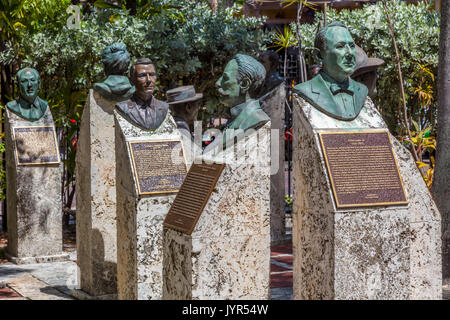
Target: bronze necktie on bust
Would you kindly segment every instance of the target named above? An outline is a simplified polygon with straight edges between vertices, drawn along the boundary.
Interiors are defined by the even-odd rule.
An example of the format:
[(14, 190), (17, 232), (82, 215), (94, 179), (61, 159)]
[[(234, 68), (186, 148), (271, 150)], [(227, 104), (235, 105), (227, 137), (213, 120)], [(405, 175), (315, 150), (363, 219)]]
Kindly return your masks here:
[(330, 86), (330, 89), (334, 96), (335, 95), (341, 92), (348, 93), (346, 94), (352, 95), (355, 93), (347, 87), (349, 87), (349, 83), (343, 84), (332, 83)]

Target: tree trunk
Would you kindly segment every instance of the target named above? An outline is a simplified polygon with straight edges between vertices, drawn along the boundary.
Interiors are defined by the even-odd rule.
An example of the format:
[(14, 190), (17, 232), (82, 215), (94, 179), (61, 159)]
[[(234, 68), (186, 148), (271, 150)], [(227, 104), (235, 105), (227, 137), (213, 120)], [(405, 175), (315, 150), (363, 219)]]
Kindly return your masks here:
[(440, 42), (437, 86), (438, 96), (437, 125), (437, 140), (436, 163), (432, 191), (434, 198), (442, 216), (442, 247), (443, 277), (450, 277), (450, 178), (450, 25), (450, 0), (441, 0), (441, 7)]

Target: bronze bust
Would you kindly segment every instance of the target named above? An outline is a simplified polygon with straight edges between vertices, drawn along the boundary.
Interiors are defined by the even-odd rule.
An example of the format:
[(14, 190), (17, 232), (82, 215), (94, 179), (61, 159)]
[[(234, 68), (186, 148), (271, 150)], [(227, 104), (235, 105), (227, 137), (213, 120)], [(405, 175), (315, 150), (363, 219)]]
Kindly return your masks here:
[(165, 102), (156, 99), (153, 94), (156, 84), (156, 72), (155, 67), (151, 60), (147, 58), (138, 59), (133, 65), (130, 71), (130, 78), (136, 90), (130, 99), (116, 104), (116, 107), (124, 117), (132, 123), (146, 130), (154, 130), (158, 128), (165, 119), (169, 108), (169, 105)]
[(247, 55), (237, 54), (227, 65), (222, 75), (216, 83), (216, 86), (224, 104), (232, 108), (230, 111), (232, 116), (225, 129), (222, 143), (226, 144), (226, 141), (234, 138), (234, 136), (226, 136), (227, 129), (241, 130), (245, 131), (251, 128), (256, 129), (262, 126), (270, 120), (269, 116), (263, 111), (257, 99), (260, 88), (264, 81), (266, 73), (264, 66), (255, 59)]
[(135, 91), (135, 88), (130, 83), (125, 74), (128, 70), (130, 60), (130, 56), (124, 43), (115, 43), (105, 48), (102, 55), (102, 61), (104, 66), (104, 70), (107, 77), (103, 82), (94, 84), (94, 90), (100, 94), (103, 97), (109, 100), (116, 101), (122, 101), (130, 98)]
[(350, 75), (354, 72), (356, 64), (356, 51), (354, 41), (346, 27), (340, 23), (336, 22), (330, 24), (319, 31), (315, 40), (315, 46), (318, 60), (322, 62), (323, 68), (313, 79), (295, 86), (295, 92), (309, 102), (317, 109), (331, 117), (341, 120), (345, 120), (349, 121), (355, 119), (361, 111), (368, 93), (368, 87), (351, 79)]
[(35, 69), (31, 68), (24, 68), (19, 70), (16, 77), (20, 91), (20, 95), (18, 99), (9, 102), (5, 105), (8, 109), (29, 121), (38, 121), (45, 113), (48, 106), (48, 102), (43, 100), (37, 96), (40, 84), (39, 75)]

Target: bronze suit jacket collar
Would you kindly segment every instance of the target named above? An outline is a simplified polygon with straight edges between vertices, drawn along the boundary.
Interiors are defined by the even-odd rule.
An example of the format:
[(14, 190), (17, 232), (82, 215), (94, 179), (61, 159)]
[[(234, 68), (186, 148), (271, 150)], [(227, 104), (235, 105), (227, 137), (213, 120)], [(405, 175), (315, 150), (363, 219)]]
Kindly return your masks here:
[(331, 92), (329, 86), (322, 77), (321, 72), (312, 79), (296, 86), (294, 91), (304, 98), (316, 108), (322, 112), (334, 118), (349, 121), (355, 119), (360, 112), (364, 104), (368, 91), (367, 87), (355, 81), (350, 78), (349, 89), (353, 91), (353, 102), (354, 110), (348, 110), (342, 111), (336, 102), (335, 97)]
[(48, 102), (36, 96), (36, 97), (33, 103), (30, 103), (20, 97), (16, 100), (11, 101), (6, 105), (10, 110), (29, 121), (35, 121), (40, 119), (44, 115), (46, 111), (48, 106)]
[(141, 100), (135, 93), (130, 100), (123, 101), (116, 104), (116, 108), (125, 116), (125, 118), (135, 125), (136, 125), (146, 130), (154, 130), (158, 128), (166, 118), (168, 112), (169, 106), (167, 103), (156, 99), (157, 98), (152, 97), (151, 100), (145, 101)]

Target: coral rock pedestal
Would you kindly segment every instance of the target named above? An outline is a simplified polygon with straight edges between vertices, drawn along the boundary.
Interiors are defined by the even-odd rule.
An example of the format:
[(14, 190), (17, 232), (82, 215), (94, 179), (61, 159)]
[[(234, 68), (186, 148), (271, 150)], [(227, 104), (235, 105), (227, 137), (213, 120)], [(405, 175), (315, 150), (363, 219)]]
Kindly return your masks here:
[[(36, 121), (31, 122), (24, 119), (7, 109), (5, 125), (6, 159), (6, 174), (8, 245), (7, 258), (17, 264), (26, 264), (69, 260), (69, 255), (63, 252), (61, 183), (62, 165), (59, 159), (59, 149), (54, 134), (54, 122), (48, 107), (43, 117)], [(32, 158), (25, 159), (30, 155), (29, 150), (44, 162), (31, 164)], [(17, 149), (20, 149), (21, 156), (17, 154)], [(40, 142), (46, 144), (40, 146)], [(23, 156), (23, 160), (18, 160)], [(19, 161), (24, 161), (21, 165)]]
[(89, 295), (95, 297), (114, 298), (117, 293), (117, 237), (116, 214), (116, 183), (115, 128), (113, 111), (116, 102), (105, 99), (91, 88), (82, 118), (77, 146), (76, 165), (76, 195), (77, 211), (76, 215), (77, 231), (77, 261), (79, 269), (79, 283), (80, 289)]
[[(284, 82), (276, 87), (260, 99), (261, 106), (265, 113), (271, 117), (271, 127), (273, 136), (271, 142), (271, 152), (272, 156), (271, 169), (271, 184), (270, 188), (271, 200), (271, 243), (276, 244), (288, 239), (286, 237), (285, 214), (285, 172), (284, 168), (285, 158), (284, 129), (285, 121), (285, 98), (286, 92)], [(277, 136), (277, 140), (274, 139)]]
[(386, 130), (386, 124), (368, 97), (361, 112), (354, 121), (341, 121), (330, 117), (322, 113), (298, 96), (294, 95), (294, 200), (293, 217), (294, 299), (442, 299), (441, 250), (441, 219), (440, 214), (409, 152), (394, 137), (390, 138), (408, 203), (407, 205), (396, 205), (337, 209), (317, 131), (333, 129), (357, 131), (373, 128)]
[[(194, 186), (200, 193), (211, 187), (211, 191), (202, 203), (197, 203), (194, 196), (185, 195), (182, 187), (168, 216), (172, 215), (175, 207), (187, 209), (178, 211), (182, 220), (187, 218), (193, 206), (198, 214), (198, 220), (192, 224), (190, 232), (183, 232), (178, 228), (168, 227), (166, 218), (164, 230), (164, 299), (269, 299), (270, 262), (270, 121), (261, 128), (236, 144), (236, 149), (231, 148), (210, 157), (208, 153), (203, 156), (204, 163), (196, 164), (198, 159), (194, 163), (184, 183), (190, 179), (191, 171), (195, 170)], [(210, 184), (209, 171), (217, 170), (213, 166), (222, 166), (215, 184)], [(171, 220), (175, 225), (178, 217), (174, 215)], [(192, 187), (188, 187), (185, 192), (192, 192)], [(178, 200), (183, 196), (184, 201)]]
[(116, 128), (116, 160), (117, 191), (118, 263), (117, 267), (118, 275), (118, 298), (129, 300), (157, 300), (162, 299), (163, 287), (163, 250), (162, 243), (163, 221), (175, 197), (175, 193), (158, 194), (144, 194), (139, 191), (140, 186), (136, 179), (132, 155), (130, 149), (130, 142), (178, 140), (182, 141), (181, 136), (171, 115), (167, 114), (166, 120), (155, 130), (151, 131), (143, 130), (130, 123), (115, 110)]

